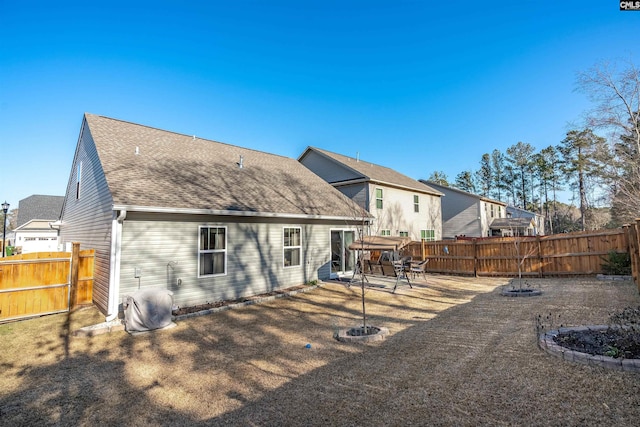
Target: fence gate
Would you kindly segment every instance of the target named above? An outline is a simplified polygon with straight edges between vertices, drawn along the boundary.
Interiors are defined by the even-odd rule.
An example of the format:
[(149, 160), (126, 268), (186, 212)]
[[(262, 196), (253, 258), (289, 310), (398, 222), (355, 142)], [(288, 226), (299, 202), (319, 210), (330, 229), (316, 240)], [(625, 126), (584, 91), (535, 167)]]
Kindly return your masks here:
[[(7, 257), (0, 261), (0, 322), (53, 313), (66, 312), (73, 305), (91, 303), (93, 279), (93, 250), (79, 252), (79, 245), (74, 244), (72, 252), (55, 252), (33, 253)], [(80, 290), (77, 283), (81, 283)]]

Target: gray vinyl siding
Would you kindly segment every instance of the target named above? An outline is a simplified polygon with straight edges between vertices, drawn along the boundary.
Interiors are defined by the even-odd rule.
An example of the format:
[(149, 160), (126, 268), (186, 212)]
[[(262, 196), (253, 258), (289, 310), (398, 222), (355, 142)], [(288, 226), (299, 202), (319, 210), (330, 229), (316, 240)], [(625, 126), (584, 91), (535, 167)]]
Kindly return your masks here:
[(459, 235), (478, 237), (482, 236), (482, 232), (479, 217), (480, 216), (479, 207), (480, 201), (476, 198), (457, 193), (450, 192), (442, 199), (443, 238), (452, 238)]
[(368, 185), (364, 183), (354, 184), (342, 186), (337, 186), (336, 188), (345, 195), (354, 201), (360, 206), (365, 209), (369, 208), (368, 207)]
[(303, 165), (329, 183), (341, 182), (355, 179), (362, 178), (362, 175), (357, 173), (342, 166), (331, 159), (329, 159), (320, 154), (310, 150), (300, 161)]
[[(79, 142), (75, 155), (67, 188), (62, 213), (62, 225), (60, 231), (60, 242), (64, 244), (79, 241), (81, 249), (95, 249), (95, 264), (93, 296), (94, 303), (103, 313), (107, 313), (109, 293), (109, 281), (111, 234), (111, 223), (113, 216), (111, 197), (98, 156), (95, 145), (84, 121)], [(77, 165), (82, 162), (80, 197), (76, 200)]]
[[(129, 213), (123, 224), (120, 281), (120, 300), (139, 289), (153, 287), (172, 290), (175, 305), (188, 306), (223, 300), (229, 300), (302, 284), (312, 280), (329, 278), (330, 269), (330, 229), (346, 225), (318, 221), (294, 222), (263, 219)], [(198, 258), (199, 226), (227, 227), (227, 252), (226, 275), (198, 278)], [(302, 232), (302, 247), (301, 266), (283, 267), (283, 227), (300, 227)], [(135, 277), (136, 267), (140, 272), (140, 278)], [(177, 279), (181, 279), (181, 284), (177, 285)]]

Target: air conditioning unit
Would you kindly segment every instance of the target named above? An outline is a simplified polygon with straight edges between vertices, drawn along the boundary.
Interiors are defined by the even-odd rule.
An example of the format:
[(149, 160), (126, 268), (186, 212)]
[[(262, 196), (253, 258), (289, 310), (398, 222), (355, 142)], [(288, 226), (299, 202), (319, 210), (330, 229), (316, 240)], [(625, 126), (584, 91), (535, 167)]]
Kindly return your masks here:
[(125, 329), (128, 332), (141, 332), (164, 328), (168, 327), (173, 325), (171, 315), (173, 303), (173, 293), (167, 289), (155, 288), (148, 288), (139, 290), (132, 294), (127, 296), (124, 303)]

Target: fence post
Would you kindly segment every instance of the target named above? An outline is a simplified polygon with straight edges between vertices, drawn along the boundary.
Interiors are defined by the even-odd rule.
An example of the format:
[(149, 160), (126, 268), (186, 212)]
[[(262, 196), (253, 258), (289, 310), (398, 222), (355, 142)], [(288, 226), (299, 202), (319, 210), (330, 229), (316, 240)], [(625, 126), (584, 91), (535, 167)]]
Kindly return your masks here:
[(538, 258), (538, 277), (542, 278), (544, 277), (543, 266), (543, 255), (542, 250), (541, 239), (540, 235), (536, 235), (537, 246)]
[(636, 264), (635, 260), (634, 249), (635, 245), (633, 239), (634, 234), (633, 233), (634, 224), (623, 224), (622, 227), (624, 238), (626, 242), (626, 251), (630, 254), (631, 271), (632, 279), (635, 284), (637, 275), (636, 268)]
[(75, 308), (77, 301), (78, 280), (79, 264), (79, 254), (80, 242), (72, 242), (71, 267), (70, 290), (70, 295), (69, 310)]
[(474, 277), (478, 277), (477, 266), (478, 262), (477, 243), (477, 239), (473, 237), (472, 241), (473, 245), (473, 267)]

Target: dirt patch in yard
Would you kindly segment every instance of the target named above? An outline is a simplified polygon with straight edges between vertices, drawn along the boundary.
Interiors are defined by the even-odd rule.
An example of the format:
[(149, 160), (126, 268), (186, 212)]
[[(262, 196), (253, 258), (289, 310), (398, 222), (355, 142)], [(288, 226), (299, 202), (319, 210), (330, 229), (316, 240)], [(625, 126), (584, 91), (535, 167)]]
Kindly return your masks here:
[(79, 338), (72, 336), (73, 330), (105, 320), (93, 309), (0, 325), (3, 350), (0, 354), (0, 423), (13, 426), (42, 425), (309, 425), (385, 425), (634, 425), (640, 417), (640, 375), (566, 362), (551, 356), (537, 347), (535, 317), (546, 313), (561, 314), (563, 325), (604, 324), (611, 313), (640, 303), (637, 287), (631, 283), (590, 280), (539, 280), (534, 284), (544, 292), (536, 298), (505, 298), (499, 293), (506, 280), (491, 278), (464, 278), (428, 275), (428, 281), (401, 287), (393, 294), (387, 283), (367, 289), (366, 298), (370, 324), (390, 329), (386, 340), (356, 345), (333, 339), (335, 329), (358, 326), (361, 314), (360, 288), (331, 283), (294, 296), (179, 321), (176, 328), (135, 336), (122, 332)]

